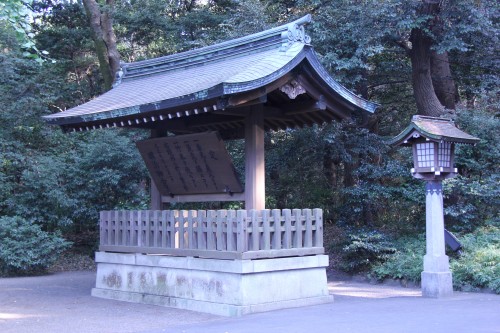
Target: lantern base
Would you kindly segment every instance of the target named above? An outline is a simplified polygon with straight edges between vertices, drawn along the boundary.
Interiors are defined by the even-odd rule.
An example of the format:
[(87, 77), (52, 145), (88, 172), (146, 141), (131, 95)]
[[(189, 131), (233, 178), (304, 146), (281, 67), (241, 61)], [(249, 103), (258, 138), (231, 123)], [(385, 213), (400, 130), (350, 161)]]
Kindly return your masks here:
[(431, 172), (426, 173), (420, 172), (413, 172), (412, 170), (412, 175), (414, 178), (429, 181), (440, 181), (451, 178), (455, 177), (459, 173), (455, 172), (440, 172), (436, 174), (437, 173)]
[(421, 274), (421, 280), (422, 296), (432, 298), (439, 298), (448, 297), (453, 295), (452, 274), (451, 272), (431, 272), (423, 271)]

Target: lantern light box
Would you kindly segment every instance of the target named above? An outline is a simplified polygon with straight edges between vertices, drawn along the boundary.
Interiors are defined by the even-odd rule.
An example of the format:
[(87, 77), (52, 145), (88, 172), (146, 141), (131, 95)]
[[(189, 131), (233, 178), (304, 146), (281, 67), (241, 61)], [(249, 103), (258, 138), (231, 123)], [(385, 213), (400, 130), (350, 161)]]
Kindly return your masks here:
[(411, 170), (412, 174), (416, 178), (428, 180), (434, 180), (450, 178), (456, 175), (458, 171), (454, 166), (454, 156), (455, 144), (476, 144), (480, 140), (468, 134), (457, 128), (452, 120), (449, 119), (423, 116), (418, 115), (413, 117), (409, 126), (401, 133), (390, 141), (389, 143), (393, 145), (401, 145), (412, 146), (414, 166)]

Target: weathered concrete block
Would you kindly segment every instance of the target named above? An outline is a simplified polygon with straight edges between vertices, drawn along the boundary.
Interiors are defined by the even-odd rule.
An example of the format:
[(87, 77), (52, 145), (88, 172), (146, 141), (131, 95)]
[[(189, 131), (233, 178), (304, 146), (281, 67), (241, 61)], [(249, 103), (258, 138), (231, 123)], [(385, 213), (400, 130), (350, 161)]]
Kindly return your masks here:
[(97, 253), (98, 263), (96, 285), (91, 294), (95, 296), (120, 300), (168, 306), (228, 316), (237, 316), (249, 313), (272, 310), (283, 308), (331, 302), (333, 298), (328, 293), (325, 267), (328, 263), (328, 257), (324, 255), (254, 260), (228, 260), (179, 257), (118, 254)]
[(451, 272), (429, 272), (423, 271), (421, 274), (421, 280), (422, 296), (426, 297), (435, 298), (439, 298), (451, 296), (453, 295), (453, 291), (452, 276)]

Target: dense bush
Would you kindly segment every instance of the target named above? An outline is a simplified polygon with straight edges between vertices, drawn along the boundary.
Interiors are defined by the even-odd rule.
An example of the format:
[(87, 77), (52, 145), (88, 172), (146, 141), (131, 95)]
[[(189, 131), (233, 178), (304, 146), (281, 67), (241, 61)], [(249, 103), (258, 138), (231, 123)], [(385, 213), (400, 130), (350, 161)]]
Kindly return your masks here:
[(55, 262), (60, 254), (71, 245), (61, 237), (59, 233), (50, 233), (42, 231), (40, 227), (20, 217), (9, 217), (5, 216), (0, 218), (0, 276), (16, 275), (35, 274), (45, 271), (49, 266)]
[(374, 265), (385, 261), (396, 251), (395, 249), (385, 235), (378, 232), (363, 232), (359, 233), (348, 235), (349, 243), (342, 248), (342, 259), (340, 267), (344, 272), (355, 273), (366, 272)]
[[(450, 257), (450, 268), (453, 274), (453, 282), (455, 290), (477, 290), (481, 288), (488, 288), (500, 294), (500, 228), (493, 226), (479, 228), (475, 233), (466, 234), (459, 239), (463, 246), (462, 255), (454, 255)], [(387, 255), (386, 260), (375, 264), (371, 269), (369, 275), (379, 280), (390, 279), (399, 279), (418, 283), (421, 279), (420, 275), (423, 269), (423, 257), (425, 253), (425, 234), (417, 237), (400, 239), (393, 244), (397, 249), (393, 254)]]
[(453, 273), (454, 288), (462, 290), (475, 290), (479, 288), (488, 288), (500, 294), (500, 228), (491, 226), (478, 229), (475, 233), (466, 235), (460, 239), (464, 247), (462, 255), (456, 260), (451, 261), (451, 269)]
[(391, 279), (399, 279), (414, 282), (419, 282), (421, 278), (421, 273), (423, 269), (423, 257), (425, 253), (425, 235), (421, 235), (415, 238), (405, 237), (395, 242), (394, 246), (397, 250), (393, 254), (389, 255), (385, 261), (374, 265), (371, 270), (370, 275), (378, 280)]

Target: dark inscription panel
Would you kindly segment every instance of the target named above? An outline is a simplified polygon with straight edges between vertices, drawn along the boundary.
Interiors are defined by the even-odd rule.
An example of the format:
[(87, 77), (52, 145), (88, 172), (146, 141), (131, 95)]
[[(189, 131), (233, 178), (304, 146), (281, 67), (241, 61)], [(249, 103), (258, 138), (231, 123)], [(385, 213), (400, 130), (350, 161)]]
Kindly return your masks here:
[(153, 180), (162, 195), (210, 194), (221, 193), (242, 193), (243, 189), (223, 142), (216, 132), (210, 132), (151, 139), (138, 142), (136, 144)]

